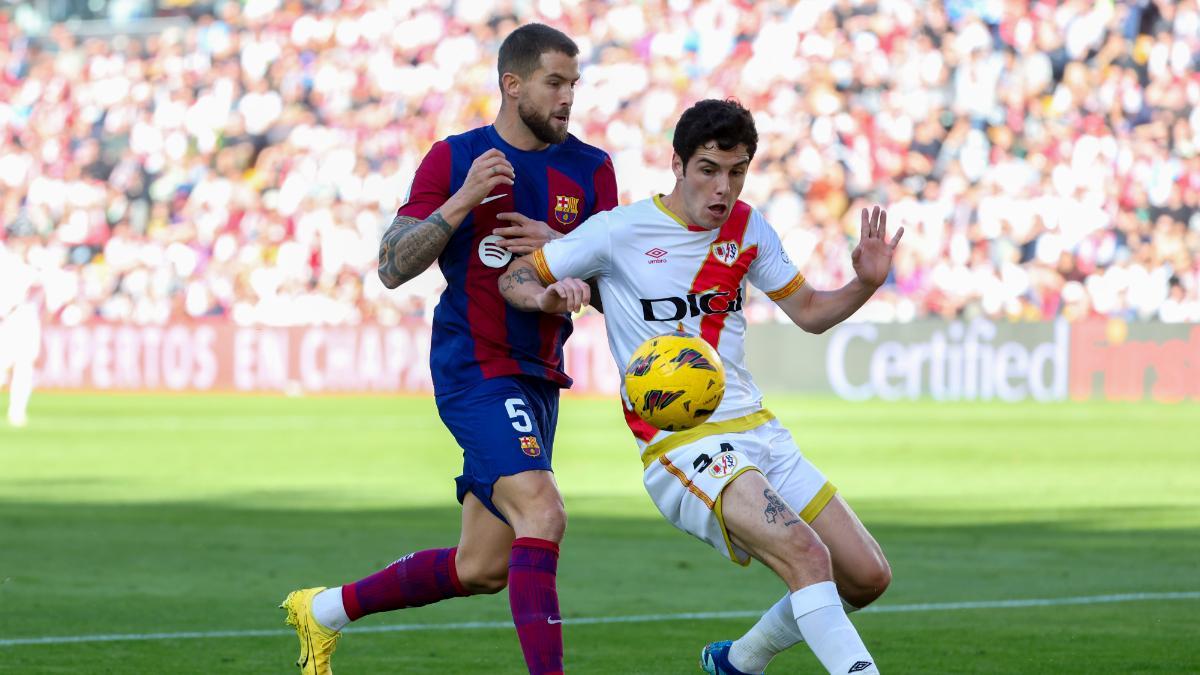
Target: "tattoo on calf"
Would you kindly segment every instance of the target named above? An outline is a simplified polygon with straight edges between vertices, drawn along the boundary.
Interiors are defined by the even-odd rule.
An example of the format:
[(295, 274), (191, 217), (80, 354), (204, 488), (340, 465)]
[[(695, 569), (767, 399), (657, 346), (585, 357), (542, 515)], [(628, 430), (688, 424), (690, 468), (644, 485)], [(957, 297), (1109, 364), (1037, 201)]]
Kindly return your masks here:
[[(768, 504), (764, 510), (764, 515), (765, 519), (768, 524), (774, 524), (780, 516), (787, 517), (792, 515), (789, 508), (775, 492), (770, 489), (765, 489), (763, 494)], [(794, 518), (783, 523), (786, 526), (798, 524), (801, 520)]]
[(419, 275), (440, 255), (453, 229), (440, 214), (435, 212), (424, 220), (403, 216), (397, 216), (383, 236), (380, 244), (378, 265), (380, 278), (388, 288), (393, 288)]

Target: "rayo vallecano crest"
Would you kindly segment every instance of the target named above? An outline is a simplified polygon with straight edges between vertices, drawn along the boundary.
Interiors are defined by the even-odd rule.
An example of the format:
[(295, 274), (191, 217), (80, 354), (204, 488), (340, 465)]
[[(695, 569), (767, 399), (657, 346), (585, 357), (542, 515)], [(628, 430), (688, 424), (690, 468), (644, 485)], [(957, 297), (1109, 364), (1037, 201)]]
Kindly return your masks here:
[(561, 195), (557, 195), (554, 212), (555, 217), (558, 222), (564, 225), (570, 225), (576, 220), (579, 214), (579, 197), (574, 197)]
[(733, 241), (721, 241), (712, 245), (712, 250), (713, 256), (724, 264), (732, 266), (739, 254), (739, 247), (737, 243)]

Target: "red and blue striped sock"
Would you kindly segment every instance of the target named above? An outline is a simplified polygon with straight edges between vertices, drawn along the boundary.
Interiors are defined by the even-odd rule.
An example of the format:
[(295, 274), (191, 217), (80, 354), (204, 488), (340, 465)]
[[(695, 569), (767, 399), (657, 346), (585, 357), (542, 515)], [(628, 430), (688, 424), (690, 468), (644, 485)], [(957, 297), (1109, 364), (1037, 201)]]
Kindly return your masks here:
[(422, 606), (446, 599), (469, 595), (460, 584), (455, 567), (456, 548), (423, 550), (407, 555), (380, 571), (356, 582), (342, 586), (342, 599), (346, 614), (352, 621), (366, 615), (410, 607)]
[(508, 585), (511, 611), (530, 675), (550, 675), (563, 673), (563, 643), (556, 584), (556, 572), (559, 548), (555, 542), (537, 538), (524, 537), (514, 540), (511, 551)]

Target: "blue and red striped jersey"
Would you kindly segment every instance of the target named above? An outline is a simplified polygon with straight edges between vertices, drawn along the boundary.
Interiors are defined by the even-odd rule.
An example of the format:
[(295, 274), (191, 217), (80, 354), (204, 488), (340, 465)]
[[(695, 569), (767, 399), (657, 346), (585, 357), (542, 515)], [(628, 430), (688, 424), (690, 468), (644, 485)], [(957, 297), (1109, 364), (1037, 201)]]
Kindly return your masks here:
[(523, 374), (548, 380), (566, 388), (572, 384), (562, 367), (562, 346), (573, 329), (569, 316), (520, 311), (509, 306), (498, 292), (498, 279), (513, 256), (495, 243), (502, 238), (493, 234), (494, 229), (512, 224), (495, 218), (498, 214), (515, 211), (531, 219), (543, 221), (565, 235), (593, 214), (616, 207), (617, 193), (614, 169), (608, 154), (569, 135), (566, 141), (538, 151), (524, 151), (507, 144), (492, 126), (485, 126), (435, 143), (418, 167), (408, 199), (397, 214), (424, 220), (461, 187), (475, 158), (492, 148), (501, 150), (516, 172), (515, 186), (499, 185), (456, 229), (438, 260), (447, 284), (434, 313), (430, 362), (435, 392), (447, 392), (493, 377)]

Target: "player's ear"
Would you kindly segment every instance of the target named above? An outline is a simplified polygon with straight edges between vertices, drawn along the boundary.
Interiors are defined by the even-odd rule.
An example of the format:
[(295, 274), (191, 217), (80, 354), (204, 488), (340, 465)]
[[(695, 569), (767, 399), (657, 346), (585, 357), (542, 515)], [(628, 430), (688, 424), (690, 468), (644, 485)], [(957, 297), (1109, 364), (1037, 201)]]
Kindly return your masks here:
[(675, 176), (678, 181), (682, 181), (685, 175), (685, 168), (681, 158), (677, 153), (673, 153), (672, 162), (672, 168)]
[(520, 89), (522, 84), (521, 78), (514, 73), (506, 72), (501, 76), (500, 83), (502, 92), (506, 97), (519, 98)]

